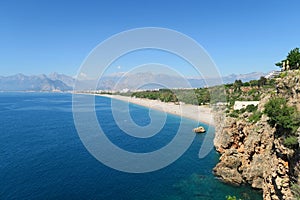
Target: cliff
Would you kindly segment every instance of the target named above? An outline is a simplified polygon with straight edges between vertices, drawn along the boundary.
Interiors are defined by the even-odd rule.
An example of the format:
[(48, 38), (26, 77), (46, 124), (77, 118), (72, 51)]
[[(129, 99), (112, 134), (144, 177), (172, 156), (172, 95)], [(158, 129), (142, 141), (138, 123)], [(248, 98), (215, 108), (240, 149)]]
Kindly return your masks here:
[[(220, 161), (214, 169), (214, 173), (222, 180), (227, 183), (236, 184), (249, 184), (254, 188), (263, 190), (263, 198), (267, 200), (290, 199), (294, 199), (292, 185), (296, 185), (300, 183), (299, 178), (299, 147), (295, 149), (286, 148), (283, 144), (283, 139), (280, 137), (276, 137), (276, 128), (269, 126), (267, 115), (262, 115), (260, 119), (256, 122), (252, 122), (248, 119), (254, 114), (249, 112), (244, 112), (236, 118), (230, 117), (215, 119), (219, 122), (215, 124), (224, 124), (223, 128), (216, 126), (216, 135), (214, 141), (215, 148), (221, 154)], [(271, 97), (277, 96), (282, 97), (288, 100), (288, 104), (297, 106), (299, 111), (300, 105), (300, 70), (284, 72), (281, 78), (276, 79), (277, 86), (271, 93), (270, 91), (263, 93), (257, 111), (262, 113), (264, 106)], [(297, 132), (300, 133), (300, 127)]]

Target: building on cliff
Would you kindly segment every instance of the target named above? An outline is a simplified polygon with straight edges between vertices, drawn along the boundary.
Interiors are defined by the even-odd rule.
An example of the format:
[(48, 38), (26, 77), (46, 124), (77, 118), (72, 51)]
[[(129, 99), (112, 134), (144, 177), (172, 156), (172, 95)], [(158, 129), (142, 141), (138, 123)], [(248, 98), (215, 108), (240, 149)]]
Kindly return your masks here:
[(234, 108), (234, 110), (239, 110), (243, 108), (245, 108), (249, 105), (252, 105), (257, 106), (259, 103), (259, 101), (235, 101)]

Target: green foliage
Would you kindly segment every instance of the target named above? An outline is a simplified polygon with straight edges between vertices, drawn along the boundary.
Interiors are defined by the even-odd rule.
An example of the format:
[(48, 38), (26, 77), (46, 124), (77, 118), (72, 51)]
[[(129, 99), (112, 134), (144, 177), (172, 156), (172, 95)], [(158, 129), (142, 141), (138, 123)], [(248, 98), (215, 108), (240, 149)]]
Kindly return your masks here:
[(291, 70), (295, 69), (299, 69), (300, 61), (300, 55), (299, 48), (295, 48), (291, 50), (288, 54), (286, 58), (287, 59), (282, 60), (282, 61), (275, 64), (275, 65), (281, 67), (279, 68), (283, 68), (284, 64), (285, 66), (288, 60), (289, 64)]
[(210, 103), (214, 104), (220, 102), (225, 102), (227, 101), (227, 97), (225, 89), (223, 86), (215, 86), (209, 89), (210, 93)]
[(276, 136), (280, 137), (284, 137), (284, 145), (289, 148), (298, 148), (298, 143), (297, 138), (295, 135), (296, 131), (298, 128), (300, 124), (300, 120), (299, 115), (296, 108), (287, 105), (287, 100), (283, 98), (272, 98), (265, 105), (265, 109), (264, 112), (269, 118), (268, 122), (272, 127), (276, 127)]
[[(210, 90), (213, 90), (214, 88), (209, 89), (205, 88), (200, 88), (196, 89), (176, 89), (172, 90), (168, 89), (161, 89), (153, 91), (147, 90), (149, 91), (144, 91), (132, 93), (131, 97), (144, 98), (155, 100), (159, 100), (163, 102), (183, 102), (189, 104), (197, 105), (201, 105), (210, 103), (211, 99), (211, 94)], [(215, 93), (217, 94), (220, 95), (220, 91), (219, 93)]]
[(258, 106), (252, 105), (248, 105), (247, 104), (246, 111), (251, 112), (253, 112), (257, 110)]
[(291, 189), (294, 196), (294, 199), (296, 200), (300, 200), (300, 185), (299, 185), (295, 183), (293, 185), (292, 183)]
[(230, 117), (237, 118), (239, 117), (239, 112), (236, 112), (235, 110), (233, 111), (229, 114)]
[(258, 86), (258, 80), (252, 80), (248, 82), (250, 83), (249, 84), (253, 87), (254, 86)]
[(295, 107), (289, 107), (287, 104), (287, 100), (283, 98), (272, 98), (266, 103), (264, 112), (269, 118), (269, 124), (273, 127), (277, 126), (277, 129), (278, 127), (280, 131), (286, 131), (291, 132), (295, 131), (299, 124), (299, 122), (297, 119), (297, 111)]
[(247, 112), (253, 112), (257, 110), (258, 106), (251, 105), (247, 105), (247, 107), (245, 108), (239, 109), (241, 110), (236, 110), (236, 112), (238, 112), (240, 114)]
[(285, 78), (286, 77), (288, 73), (287, 72), (283, 72), (279, 74), (280, 79), (281, 78)]
[(252, 89), (248, 91), (248, 95), (253, 96), (255, 96), (256, 92), (257, 94), (257, 89), (253, 89), (255, 88)]
[(249, 82), (247, 82), (243, 83), (244, 88), (245, 87), (247, 87), (251, 86)]
[(96, 92), (96, 94), (103, 94), (112, 95), (112, 93), (111, 92), (107, 92), (104, 91), (100, 92)]
[(240, 91), (241, 90), (241, 86), (243, 86), (243, 82), (240, 80), (235, 80), (234, 85), (233, 83), (234, 91)]
[(273, 79), (268, 79), (267, 81), (267, 85), (272, 86), (274, 86), (272, 87), (276, 86), (276, 81), (273, 77)]
[(258, 81), (258, 86), (261, 87), (265, 85), (266, 85), (267, 81), (268, 80), (264, 77), (262, 75)]
[(284, 139), (284, 145), (289, 148), (293, 149), (298, 147), (299, 143), (298, 145), (298, 138), (295, 136), (290, 136)]
[[(245, 108), (243, 108), (239, 110), (232, 110), (231, 113), (228, 109), (227, 112), (228, 116), (235, 118), (238, 118), (240, 114), (247, 112), (256, 112), (258, 107), (259, 106), (249, 105)], [(259, 119), (261, 116), (260, 114)]]
[(255, 123), (259, 121), (261, 119), (262, 113), (258, 111), (254, 112), (248, 119), (250, 123), (251, 122)]
[(236, 196), (232, 196), (228, 195), (227, 197), (226, 195), (226, 200), (243, 200), (241, 199), (237, 199), (237, 197)]
[(300, 59), (300, 55), (299, 48), (294, 48), (294, 49), (290, 51), (287, 57), (287, 60), (289, 60), (290, 68), (291, 69), (299, 69)]
[(260, 77), (260, 79), (258, 80), (253, 80), (244, 83), (239, 80), (236, 80), (235, 83), (231, 84), (227, 84), (225, 85), (226, 93), (226, 97), (228, 105), (228, 109), (231, 109), (236, 101), (258, 101), (261, 99), (261, 95), (265, 93), (270, 93), (275, 89), (276, 85), (276, 80), (274, 79), (267, 79), (264, 77)]

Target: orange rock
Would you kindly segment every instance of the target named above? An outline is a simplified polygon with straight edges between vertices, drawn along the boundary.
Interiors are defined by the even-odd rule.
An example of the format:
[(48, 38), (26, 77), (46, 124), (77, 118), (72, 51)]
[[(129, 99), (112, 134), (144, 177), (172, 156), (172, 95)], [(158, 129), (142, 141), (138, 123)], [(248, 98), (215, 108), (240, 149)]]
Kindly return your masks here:
[(240, 153), (243, 153), (244, 151), (244, 145), (241, 145), (238, 149), (237, 151)]
[(289, 167), (289, 163), (286, 161), (283, 163), (285, 168), (288, 168)]

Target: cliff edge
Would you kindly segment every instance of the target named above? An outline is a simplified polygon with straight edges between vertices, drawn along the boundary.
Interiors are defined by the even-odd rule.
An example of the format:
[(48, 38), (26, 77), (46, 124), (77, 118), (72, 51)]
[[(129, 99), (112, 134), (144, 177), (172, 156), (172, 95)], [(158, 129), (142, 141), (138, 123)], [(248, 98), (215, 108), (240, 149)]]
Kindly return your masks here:
[[(228, 115), (224, 118), (215, 119), (219, 125), (223, 122), (223, 129), (216, 127), (216, 135), (214, 141), (215, 148), (221, 155), (220, 160), (214, 169), (215, 175), (225, 182), (232, 184), (248, 184), (255, 188), (263, 191), (263, 198), (267, 200), (276, 200), (283, 199), (288, 200), (296, 199), (294, 187), (300, 184), (299, 175), (300, 162), (299, 155), (299, 145), (293, 148), (287, 147), (284, 143), (283, 137), (278, 137), (278, 127), (270, 125), (269, 117), (264, 113), (264, 109), (267, 102), (274, 97), (279, 97), (287, 100), (287, 105), (297, 107), (300, 111), (300, 71), (297, 70), (282, 72), (279, 78), (275, 78), (276, 87), (263, 92), (256, 113), (247, 112), (241, 113), (236, 117), (231, 117)], [(256, 114), (261, 113), (258, 117), (258, 120), (248, 120)], [(300, 141), (300, 127), (297, 131), (298, 137), (298, 141)]]

